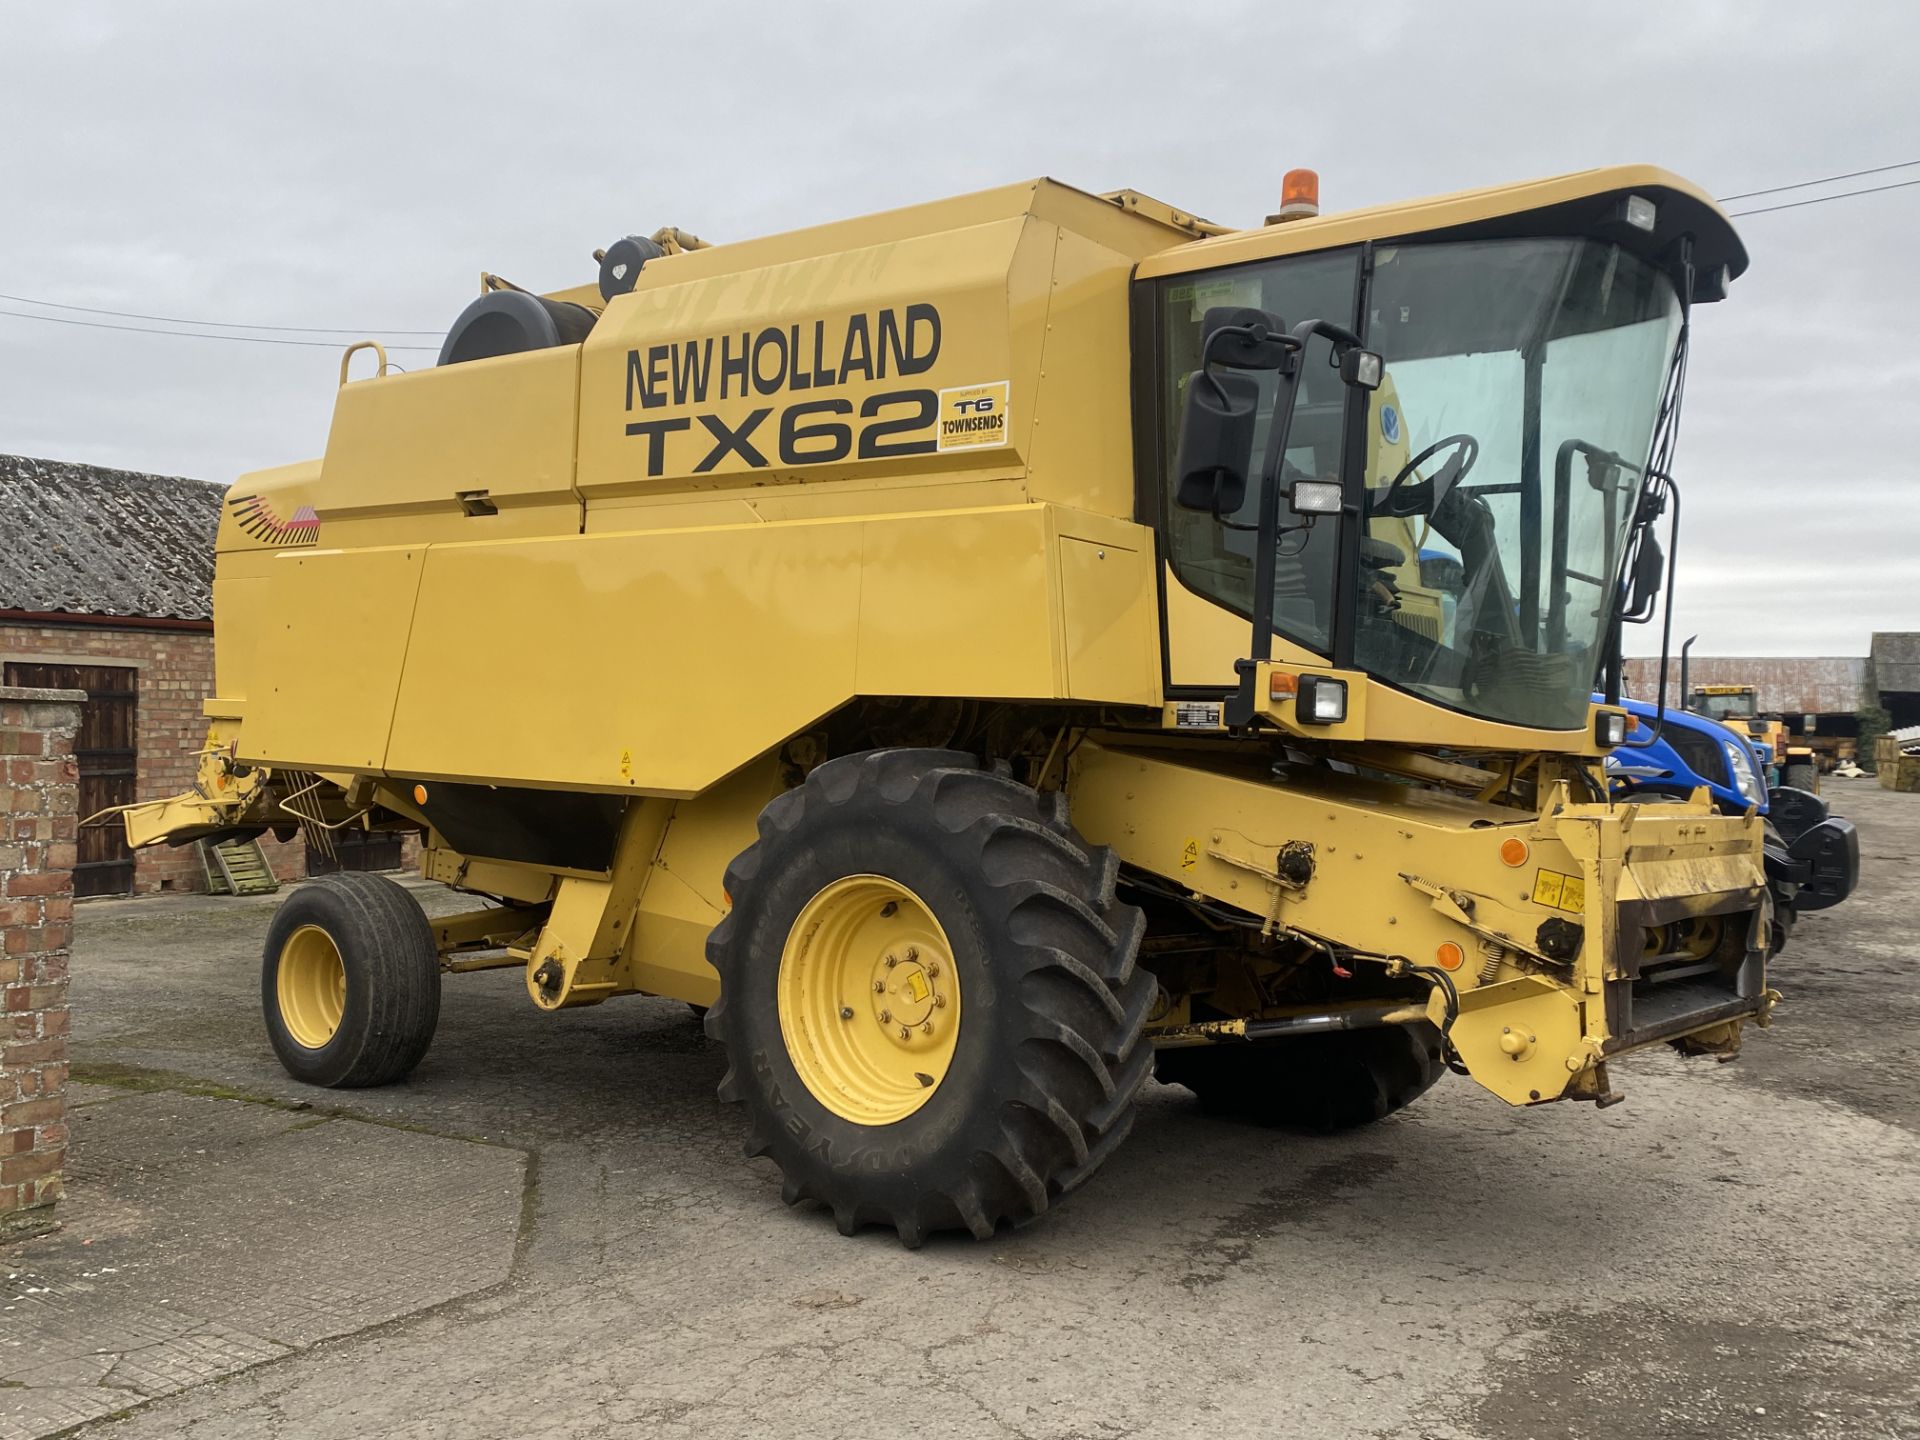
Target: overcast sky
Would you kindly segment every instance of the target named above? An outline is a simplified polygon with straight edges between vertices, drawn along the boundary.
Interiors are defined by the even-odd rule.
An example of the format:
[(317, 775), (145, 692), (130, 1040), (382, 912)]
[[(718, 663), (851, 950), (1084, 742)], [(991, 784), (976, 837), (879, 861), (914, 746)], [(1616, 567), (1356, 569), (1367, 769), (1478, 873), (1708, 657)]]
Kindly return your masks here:
[[(481, 268), (548, 290), (593, 279), (592, 248), (670, 223), (722, 242), (1047, 173), (1092, 191), (1131, 186), (1227, 224), (1258, 224), (1289, 166), (1317, 167), (1328, 210), (1626, 161), (1661, 163), (1721, 196), (1920, 158), (1920, 8), (1906, 3), (1537, 4), (920, 4), (372, 3), (3, 3), (0, 7), (0, 293), (143, 314), (274, 325), (441, 331), (473, 295)], [(1913, 261), (1920, 186), (1739, 220), (1753, 263), (1728, 302), (1699, 312), (1678, 472), (1687, 496), (1675, 638), (1699, 631), (1701, 653), (1864, 654), (1872, 629), (1920, 629), (1920, 279)], [(321, 452), (336, 382), (338, 351), (131, 334), (0, 316), (0, 451), (217, 479)], [(0, 309), (140, 325), (32, 307), (0, 299)], [(1812, 190), (1731, 205), (1733, 210), (1820, 195)], [(1920, 168), (1829, 188), (1920, 178)]]

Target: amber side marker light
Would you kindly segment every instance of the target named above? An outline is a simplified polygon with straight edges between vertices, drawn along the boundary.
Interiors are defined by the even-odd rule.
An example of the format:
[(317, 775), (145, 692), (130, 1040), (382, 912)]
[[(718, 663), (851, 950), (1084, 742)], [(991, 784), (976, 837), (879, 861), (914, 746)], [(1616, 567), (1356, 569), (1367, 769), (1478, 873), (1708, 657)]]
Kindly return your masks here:
[(1441, 968), (1450, 971), (1458, 970), (1464, 962), (1464, 952), (1461, 946), (1452, 942), (1444, 942), (1436, 949), (1436, 959)]
[(413, 797), (416, 804), (423, 805), (428, 802), (428, 789), (423, 785), (417, 784), (413, 789)]
[(1518, 868), (1526, 863), (1529, 857), (1529, 848), (1525, 842), (1517, 838), (1509, 838), (1501, 843), (1499, 854), (1503, 862), (1510, 867)]

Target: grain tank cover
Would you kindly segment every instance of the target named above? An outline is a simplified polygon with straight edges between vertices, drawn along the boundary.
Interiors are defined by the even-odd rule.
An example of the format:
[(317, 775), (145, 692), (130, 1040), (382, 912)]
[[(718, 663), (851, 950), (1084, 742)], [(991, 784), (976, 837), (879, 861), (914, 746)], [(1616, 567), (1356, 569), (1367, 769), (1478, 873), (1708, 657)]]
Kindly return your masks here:
[(612, 297), (582, 354), (579, 484), (585, 496), (850, 478), (992, 471), (1015, 476), (1032, 465), (1043, 398), (1043, 356), (1058, 385), (1100, 385), (1102, 404), (1090, 407), (1083, 394), (1049, 412), (1061, 430), (1107, 428), (1124, 405), (1126, 281), (1138, 258), (1193, 238), (1192, 232), (1050, 181), (1036, 181), (862, 219), (667, 257), (638, 271), (632, 291)]

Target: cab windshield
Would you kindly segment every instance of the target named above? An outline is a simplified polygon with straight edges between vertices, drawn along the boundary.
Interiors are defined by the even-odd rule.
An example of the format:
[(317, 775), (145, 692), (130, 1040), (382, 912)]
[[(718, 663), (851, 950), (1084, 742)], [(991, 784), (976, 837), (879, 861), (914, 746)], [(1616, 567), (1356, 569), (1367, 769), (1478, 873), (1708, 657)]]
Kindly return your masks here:
[[(1595, 240), (1548, 238), (1406, 244), (1376, 249), (1360, 329), (1365, 345), (1385, 358), (1384, 383), (1371, 394), (1342, 387), (1319, 348), (1307, 351), (1281, 480), (1340, 477), (1349, 405), (1364, 406), (1364, 511), (1358, 575), (1338, 576), (1338, 525), (1328, 520), (1280, 535), (1274, 616), (1278, 634), (1327, 655), (1338, 584), (1357, 586), (1354, 663), (1377, 678), (1464, 712), (1507, 723), (1558, 729), (1582, 727), (1608, 635), (1613, 597), (1680, 325), (1680, 305), (1666, 276), (1617, 246)], [(1355, 318), (1358, 257), (1351, 252), (1263, 262), (1204, 282), (1170, 290), (1164, 313), (1173, 384), (1183, 383), (1182, 359), (1197, 354), (1200, 317), (1208, 304), (1254, 304), (1286, 320)], [(1196, 512), (1173, 514), (1169, 555), (1182, 582), (1251, 615), (1254, 536)], [(1251, 460), (1257, 475), (1278, 382), (1261, 376), (1263, 402)], [(1258, 481), (1233, 520), (1245, 524), (1257, 510)]]
[(1752, 691), (1721, 693), (1701, 692), (1696, 694), (1695, 702), (1691, 707), (1695, 712), (1719, 721), (1730, 719), (1751, 719), (1757, 716), (1756, 697)]

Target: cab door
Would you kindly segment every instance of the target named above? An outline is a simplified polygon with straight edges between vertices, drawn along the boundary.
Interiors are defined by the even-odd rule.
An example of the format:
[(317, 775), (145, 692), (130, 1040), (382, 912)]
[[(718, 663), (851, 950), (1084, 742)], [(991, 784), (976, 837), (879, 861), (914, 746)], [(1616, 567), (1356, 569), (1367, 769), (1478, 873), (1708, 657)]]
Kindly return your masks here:
[[(1172, 500), (1179, 422), (1190, 377), (1199, 368), (1202, 323), (1209, 308), (1250, 305), (1279, 316), (1289, 327), (1315, 317), (1353, 325), (1360, 251), (1350, 248), (1209, 270), (1147, 282), (1153, 338), (1150, 405), (1160, 418), (1154, 462), (1143, 480), (1143, 508), (1161, 530), (1168, 692), (1173, 695), (1226, 692), (1236, 685), (1234, 662), (1250, 653), (1256, 538), (1252, 528), (1259, 508), (1258, 476), (1264, 461), (1280, 383), (1273, 373), (1254, 374), (1261, 393), (1248, 470), (1253, 478), (1242, 506), (1222, 523), (1206, 512), (1182, 509)], [(1339, 526), (1331, 518), (1281, 534), (1275, 571), (1275, 658), (1325, 663), (1331, 642)], [(1298, 396), (1280, 483), (1299, 478), (1338, 478), (1347, 391), (1331, 361), (1330, 343), (1317, 337), (1302, 358)]]

